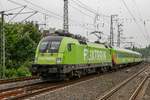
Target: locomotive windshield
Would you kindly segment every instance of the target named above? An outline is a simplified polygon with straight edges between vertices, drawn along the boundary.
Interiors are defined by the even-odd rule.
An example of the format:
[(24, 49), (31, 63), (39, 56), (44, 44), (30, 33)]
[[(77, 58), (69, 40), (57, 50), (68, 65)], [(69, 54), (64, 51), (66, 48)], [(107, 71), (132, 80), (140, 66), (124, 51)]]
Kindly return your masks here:
[(48, 46), (49, 42), (47, 41), (45, 41), (41, 43), (39, 48), (40, 52), (44, 53), (45, 52), (47, 51)]
[(60, 41), (45, 41), (41, 42), (39, 49), (41, 53), (54, 53), (58, 52), (60, 43)]
[(63, 37), (57, 36), (47, 36), (49, 37), (44, 38), (42, 42), (40, 43), (39, 50), (41, 53), (57, 53), (59, 49), (60, 43)]
[(48, 52), (50, 53), (54, 53), (58, 52), (59, 47), (60, 43), (60, 41), (50, 41), (49, 44)]

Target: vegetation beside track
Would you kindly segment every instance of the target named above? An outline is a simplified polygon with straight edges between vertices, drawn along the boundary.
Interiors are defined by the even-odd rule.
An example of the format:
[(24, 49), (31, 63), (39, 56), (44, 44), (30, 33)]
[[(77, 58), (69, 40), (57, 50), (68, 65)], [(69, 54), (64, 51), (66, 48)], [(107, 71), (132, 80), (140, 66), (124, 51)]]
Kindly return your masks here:
[[(41, 37), (41, 33), (39, 31), (37, 26), (31, 22), (28, 22), (24, 23), (10, 23), (12, 24), (5, 23), (4, 28), (4, 30), (6, 38), (6, 76), (7, 78), (18, 77), (25, 76), (29, 76), (31, 75), (28, 69), (28, 67), (30, 67), (32, 63), (34, 56), (37, 45)], [(0, 68), (0, 74), (2, 73), (1, 70)], [(1, 65), (1, 61), (0, 63)]]
[(131, 48), (126, 48), (129, 49), (139, 52), (144, 56), (142, 57), (149, 58), (150, 56), (150, 45), (144, 48), (135, 48), (137, 47)]

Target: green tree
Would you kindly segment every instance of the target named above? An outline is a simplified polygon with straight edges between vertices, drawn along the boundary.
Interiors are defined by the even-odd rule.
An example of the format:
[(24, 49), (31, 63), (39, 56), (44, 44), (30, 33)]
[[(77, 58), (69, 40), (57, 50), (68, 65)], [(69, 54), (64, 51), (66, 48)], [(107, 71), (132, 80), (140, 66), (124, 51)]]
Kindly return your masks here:
[(41, 34), (36, 26), (31, 22), (28, 22), (24, 23), (15, 23), (11, 24), (5, 23), (5, 28), (4, 26), (5, 31), (6, 41), (6, 69), (7, 67), (6, 75), (7, 77), (16, 76), (23, 76), (30, 75), (30, 73), (28, 71), (28, 67), (30, 67), (34, 58), (36, 48), (40, 39), (41, 39)]

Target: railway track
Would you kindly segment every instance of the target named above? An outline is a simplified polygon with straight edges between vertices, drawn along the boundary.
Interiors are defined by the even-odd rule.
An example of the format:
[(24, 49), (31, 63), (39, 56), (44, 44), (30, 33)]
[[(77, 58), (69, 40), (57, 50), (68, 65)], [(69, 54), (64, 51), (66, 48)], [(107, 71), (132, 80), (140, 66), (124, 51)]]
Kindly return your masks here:
[[(142, 91), (142, 88), (144, 84), (148, 81), (150, 73), (147, 72), (150, 71), (150, 70), (149, 66), (148, 68), (144, 68), (130, 77), (119, 84), (113, 88), (109, 91), (108, 91), (98, 98), (98, 100), (108, 100), (106, 99), (111, 100), (119, 100), (117, 99), (122, 100), (142, 100), (138, 98), (140, 97), (142, 97), (140, 96), (144, 94), (139, 92)], [(121, 98), (120, 94), (122, 92), (117, 92), (120, 91), (122, 88), (122, 91), (125, 91), (126, 87), (125, 86), (130, 83), (131, 84), (134, 79), (140, 75), (141, 74), (145, 75), (144, 76), (139, 78), (140, 80), (138, 83), (137, 87), (133, 90), (135, 91), (131, 93), (132, 92), (127, 92), (133, 94), (127, 99), (128, 98), (124, 99), (123, 97)], [(120, 99), (119, 97), (120, 95)], [(144, 73), (146, 74), (143, 74)]]
[(80, 79), (75, 80), (71, 80), (60, 82), (52, 83), (45, 81), (40, 82), (33, 84), (26, 85), (12, 88), (5, 89), (0, 91), (0, 99), (8, 99), (13, 100), (20, 99), (18, 100), (22, 99), (35, 96), (36, 95), (49, 91), (53, 91), (59, 88), (60, 88), (73, 85), (77, 83), (84, 82), (86, 81), (100, 76), (100, 75), (109, 73), (111, 72), (106, 72), (104, 73), (91, 75), (83, 77)]
[[(47, 82), (42, 81), (44, 82), (41, 82), (33, 84), (25, 85), (17, 87), (6, 89), (0, 91), (0, 99), (17, 99), (18, 97), (18, 99), (22, 97), (27, 96), (28, 93), (28, 95), (35, 92), (32, 91), (36, 90), (35, 91), (38, 89), (41, 89), (49, 85), (45, 83)], [(52, 85), (51, 83), (49, 86)]]
[(25, 81), (29, 80), (38, 79), (40, 78), (36, 76), (33, 76), (29, 77), (24, 77), (16, 78), (8, 79), (4, 79), (0, 80), (0, 85), (3, 84), (15, 82)]
[[(147, 82), (149, 82), (148, 78), (149, 80), (149, 75), (145, 76), (144, 78), (139, 85), (135, 90), (131, 97), (130, 96), (129, 100), (142, 100), (142, 99), (144, 95), (144, 93), (142, 91), (141, 93), (139, 92), (143, 90), (145, 85), (146, 85)], [(142, 89), (142, 87), (143, 87), (143, 88)]]
[[(62, 88), (70, 86), (75, 84), (76, 83), (84, 82), (84, 81), (92, 79), (95, 77), (99, 77), (101, 74), (99, 75), (93, 75), (87, 76), (77, 80), (72, 80), (61, 82), (52, 83), (44, 81), (36, 82), (38, 83), (31, 84), (20, 86), (15, 87), (6, 89), (0, 90), (0, 99), (8, 99), (13, 100), (20, 99), (18, 100), (22, 99), (25, 99), (30, 97), (34, 97), (36, 95), (46, 92), (52, 92), (60, 88)], [(138, 75), (144, 71), (146, 69), (144, 68), (137, 73), (136, 74)], [(136, 77), (135, 73), (134, 76), (135, 77)], [(102, 100), (104, 100), (103, 98)]]
[(94, 78), (99, 76), (98, 74), (96, 75), (91, 75), (83, 77), (80, 79), (75, 80), (71, 80), (59, 82), (54, 83), (45, 81), (33, 84), (21, 86), (20, 87), (16, 87), (2, 90), (0, 92), (0, 99), (6, 99), (13, 100), (20, 99), (18, 100), (23, 99), (30, 97), (32, 97), (39, 94), (44, 92), (56, 90), (56, 89), (64, 87), (73, 85), (77, 83), (83, 82)]

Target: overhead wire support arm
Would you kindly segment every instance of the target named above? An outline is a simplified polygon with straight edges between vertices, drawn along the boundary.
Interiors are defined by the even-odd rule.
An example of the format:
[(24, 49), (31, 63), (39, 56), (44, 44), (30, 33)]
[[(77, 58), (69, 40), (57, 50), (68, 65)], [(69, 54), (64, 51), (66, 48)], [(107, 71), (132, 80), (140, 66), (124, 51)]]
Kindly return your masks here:
[(101, 16), (105, 17), (110, 18), (110, 16), (102, 14), (95, 12), (97, 11), (89, 7), (80, 1), (78, 0), (70, 0), (72, 1), (81, 8), (82, 8), (91, 13)]
[(24, 6), (21, 10), (12, 17), (8, 22), (12, 21), (15, 17), (21, 13), (27, 6)]
[(56, 13), (46, 9), (38, 5), (33, 3), (29, 0), (22, 0), (25, 2), (35, 7), (40, 8), (40, 9), (48, 12), (53, 14), (54, 15), (58, 17), (64, 17)]
[(35, 13), (35, 11), (30, 11), (28, 12), (16, 13), (8, 13), (9, 15), (20, 14), (18, 15), (24, 14)]
[[(50, 13), (45, 13), (45, 12), (38, 10), (33, 9), (35, 8), (27, 7), (29, 9), (34, 11), (38, 11), (39, 13), (44, 14), (50, 17), (56, 18), (57, 19), (62, 20), (63, 16), (61, 16), (57, 15), (52, 12), (51, 13), (48, 9), (47, 11)], [(7, 0), (10, 2), (16, 5), (23, 6), (21, 3), (16, 2), (12, 0)], [(39, 7), (38, 6), (38, 8), (39, 8)], [(43, 8), (43, 10), (44, 10), (44, 9)], [(51, 15), (52, 14), (54, 15)]]
[[(24, 1), (29, 4), (35, 7), (40, 8), (38, 9), (27, 6), (27, 8), (34, 11), (39, 11), (37, 12), (45, 15), (49, 17), (53, 17), (54, 18), (62, 21), (63, 17), (63, 16), (51, 11), (44, 8), (40, 6), (35, 4), (28, 0), (21, 0)], [(12, 0), (7, 0), (10, 2), (16, 5), (23, 6), (25, 6), (23, 4), (16, 2)], [(69, 18), (68, 17), (69, 21), (76, 23), (81, 23), (79, 21), (73, 20)], [(39, 10), (40, 9), (42, 10)]]
[(38, 11), (35, 11), (34, 13), (28, 16), (28, 17), (21, 21), (22, 22), (26, 21), (27, 19), (38, 13)]
[(22, 5), (22, 6), (14, 8), (7, 10), (5, 10), (5, 12), (9, 12), (10, 11), (19, 9), (27, 5)]

